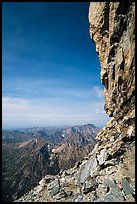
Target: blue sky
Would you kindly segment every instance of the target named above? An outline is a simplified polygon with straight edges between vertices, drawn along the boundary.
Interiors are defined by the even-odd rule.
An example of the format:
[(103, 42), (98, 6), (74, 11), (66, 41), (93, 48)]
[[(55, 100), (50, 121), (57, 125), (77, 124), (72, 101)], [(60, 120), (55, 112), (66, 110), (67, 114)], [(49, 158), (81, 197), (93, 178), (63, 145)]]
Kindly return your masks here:
[(89, 32), (88, 14), (89, 4), (88, 2), (31, 2), (4, 2), (2, 5), (2, 88), (3, 128), (12, 128), (38, 126), (47, 126), (70, 125), (92, 123), (98, 126), (103, 126), (109, 118), (104, 111), (104, 103), (103, 86), (100, 81), (100, 65), (97, 54), (95, 50), (95, 46), (90, 37)]

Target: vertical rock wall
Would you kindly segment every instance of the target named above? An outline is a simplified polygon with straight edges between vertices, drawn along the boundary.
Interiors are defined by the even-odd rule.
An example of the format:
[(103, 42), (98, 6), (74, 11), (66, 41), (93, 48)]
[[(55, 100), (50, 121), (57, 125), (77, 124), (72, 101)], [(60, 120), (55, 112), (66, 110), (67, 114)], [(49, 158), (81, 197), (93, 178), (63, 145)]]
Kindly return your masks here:
[[(95, 155), (96, 155), (99, 168), (99, 174), (95, 173), (94, 175), (98, 182), (98, 186), (96, 189), (96, 195), (99, 201), (101, 200), (106, 202), (111, 201), (134, 201), (135, 179), (135, 106), (135, 2), (92, 2), (91, 1), (89, 11), (90, 35), (95, 43), (97, 52), (99, 56), (101, 68), (101, 81), (104, 86), (105, 104), (105, 110), (108, 115), (113, 117), (97, 136), (98, 143), (94, 151)], [(108, 189), (105, 189), (106, 185)]]
[(96, 45), (96, 50), (99, 56), (101, 67), (101, 81), (104, 86), (105, 100), (105, 111), (111, 116), (113, 116), (117, 119), (122, 118), (125, 113), (134, 108), (135, 94), (135, 3), (133, 2), (91, 2), (89, 10), (90, 34)]

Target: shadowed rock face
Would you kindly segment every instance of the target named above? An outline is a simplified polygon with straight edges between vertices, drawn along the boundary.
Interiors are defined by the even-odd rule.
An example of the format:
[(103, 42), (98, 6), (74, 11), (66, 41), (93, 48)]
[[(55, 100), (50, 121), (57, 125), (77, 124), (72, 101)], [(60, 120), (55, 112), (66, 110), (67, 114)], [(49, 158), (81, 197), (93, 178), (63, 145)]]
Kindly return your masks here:
[[(98, 142), (93, 150), (81, 163), (77, 163), (74, 168), (57, 176), (52, 182), (58, 179), (59, 187), (56, 193), (61, 201), (68, 202), (135, 202), (135, 2), (92, 2), (90, 5), (89, 11), (90, 33), (91, 37), (95, 43), (97, 52), (99, 56), (101, 67), (101, 81), (104, 85), (105, 103), (105, 110), (109, 116), (113, 116), (113, 117), (102, 130), (98, 133), (96, 138)], [(36, 198), (40, 201), (44, 201), (44, 197), (48, 201), (52, 201), (56, 202), (58, 200), (53, 196), (52, 198), (50, 191), (54, 194), (54, 188), (49, 190), (45, 187), (42, 194)], [(35, 190), (34, 190), (17, 201), (32, 201)], [(64, 193), (58, 193), (63, 191)]]

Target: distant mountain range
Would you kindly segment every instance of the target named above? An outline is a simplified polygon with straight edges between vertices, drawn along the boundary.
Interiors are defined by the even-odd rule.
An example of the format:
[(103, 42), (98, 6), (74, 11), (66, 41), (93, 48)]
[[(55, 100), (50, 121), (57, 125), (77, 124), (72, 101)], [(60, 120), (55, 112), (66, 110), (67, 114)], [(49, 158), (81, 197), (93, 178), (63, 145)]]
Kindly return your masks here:
[(38, 128), (40, 127), (8, 131), (3, 130), (2, 135), (2, 186), (3, 194), (2, 192), (3, 201), (12, 201), (20, 197), (29, 190), (37, 185), (41, 178), (48, 174), (54, 175), (65, 169), (73, 167), (75, 163), (83, 159), (88, 153), (92, 151), (96, 142), (95, 137), (97, 133), (100, 129), (91, 124), (81, 126), (65, 127), (49, 128)]

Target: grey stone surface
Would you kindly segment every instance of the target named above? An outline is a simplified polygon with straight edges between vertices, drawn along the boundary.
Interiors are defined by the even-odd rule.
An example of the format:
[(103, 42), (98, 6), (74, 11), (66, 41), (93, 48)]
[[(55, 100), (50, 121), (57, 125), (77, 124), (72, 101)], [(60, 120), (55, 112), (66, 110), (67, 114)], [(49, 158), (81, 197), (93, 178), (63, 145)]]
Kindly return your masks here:
[(131, 188), (127, 179), (125, 177), (122, 181), (122, 183), (123, 191), (125, 195), (132, 194), (133, 192), (132, 188)]
[(86, 178), (90, 176), (90, 172), (94, 170), (97, 166), (97, 161), (95, 155), (91, 156), (90, 158), (86, 163), (83, 170), (82, 171), (81, 175), (80, 175), (78, 183), (82, 183), (81, 184), (85, 182)]
[(56, 179), (47, 185), (47, 189), (49, 190), (53, 188), (58, 185), (59, 185), (59, 181), (60, 180)]
[(59, 192), (54, 196), (52, 197), (55, 199), (60, 200), (62, 198), (66, 197), (66, 193), (62, 190)]
[(114, 183), (116, 182), (110, 179), (106, 179), (105, 181), (106, 185), (107, 186), (111, 187), (113, 189), (117, 189), (118, 188), (116, 183)]
[(109, 193), (103, 198), (104, 202), (124, 202), (125, 201), (123, 197), (121, 192), (117, 190), (114, 190)]
[(91, 191), (95, 190), (98, 184), (95, 178), (91, 178), (93, 179), (87, 180), (85, 182), (83, 190), (83, 193), (87, 193)]
[(57, 194), (60, 190), (60, 189), (59, 185), (57, 185), (49, 191), (49, 195), (52, 197)]
[(106, 195), (101, 197), (94, 200), (93, 202), (124, 202), (125, 201), (123, 196), (121, 192), (121, 191), (114, 189), (114, 190), (110, 192)]

